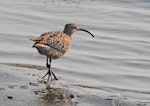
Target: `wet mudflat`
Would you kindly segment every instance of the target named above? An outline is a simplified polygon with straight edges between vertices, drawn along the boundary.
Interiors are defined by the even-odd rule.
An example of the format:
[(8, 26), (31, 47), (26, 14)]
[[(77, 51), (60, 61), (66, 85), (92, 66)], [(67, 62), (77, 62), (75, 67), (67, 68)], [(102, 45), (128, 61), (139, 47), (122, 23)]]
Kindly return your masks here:
[(137, 105), (143, 106), (146, 104), (142, 103), (133, 103), (119, 99), (114, 99), (113, 97), (109, 96), (104, 96), (106, 97), (94, 95), (91, 93), (87, 93), (86, 89), (90, 89), (95, 91), (97, 89), (90, 87), (92, 88), (82, 85), (73, 85), (69, 87), (67, 84), (67, 81), (61, 81), (61, 79), (57, 81), (52, 81), (46, 84), (46, 80), (42, 79), (40, 75), (47, 71), (43, 71), (44, 66), (40, 66), (34, 65), (31, 68), (31, 65), (28, 66), (27, 64), (23, 65), (24, 64), (14, 64), (6, 63), (4, 64), (0, 64), (1, 69), (0, 70), (0, 95), (0, 100), (1, 106), (29, 106), (50, 106), (48, 105), (55, 106), (92, 106), (90, 105), (99, 106), (132, 106), (139, 106)]

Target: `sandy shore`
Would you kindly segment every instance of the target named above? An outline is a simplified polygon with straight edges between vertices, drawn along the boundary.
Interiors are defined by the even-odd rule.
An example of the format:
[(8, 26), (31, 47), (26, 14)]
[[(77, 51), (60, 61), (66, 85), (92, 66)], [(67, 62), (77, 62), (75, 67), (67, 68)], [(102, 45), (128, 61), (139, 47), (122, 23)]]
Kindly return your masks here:
[(122, 101), (117, 99), (109, 98), (103, 98), (100, 96), (84, 94), (80, 94), (80, 92), (76, 92), (79, 90), (77, 88), (73, 88), (77, 90), (71, 90), (73, 89), (66, 86), (62, 86), (62, 84), (59, 84), (59, 81), (55, 81), (51, 82), (51, 86), (48, 85), (50, 84), (47, 84), (40, 78), (45, 71), (42, 71), (47, 68), (43, 66), (30, 65), (26, 64), (12, 64), (9, 63), (5, 64), (0, 64), (0, 106), (148, 106), (145, 104), (131, 103), (126, 101)]

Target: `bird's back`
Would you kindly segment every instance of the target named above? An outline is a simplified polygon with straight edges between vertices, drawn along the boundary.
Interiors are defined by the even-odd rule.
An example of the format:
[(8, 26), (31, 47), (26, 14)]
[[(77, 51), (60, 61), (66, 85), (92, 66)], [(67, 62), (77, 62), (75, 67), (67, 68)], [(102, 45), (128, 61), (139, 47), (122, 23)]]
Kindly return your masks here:
[(45, 55), (50, 58), (56, 59), (62, 56), (68, 51), (72, 44), (72, 41), (71, 36), (68, 35), (62, 32), (58, 31), (51, 31), (53, 32), (48, 32), (43, 34), (39, 37), (35, 39), (31, 39), (36, 43), (32, 46), (36, 48), (37, 48), (39, 53), (43, 55)]

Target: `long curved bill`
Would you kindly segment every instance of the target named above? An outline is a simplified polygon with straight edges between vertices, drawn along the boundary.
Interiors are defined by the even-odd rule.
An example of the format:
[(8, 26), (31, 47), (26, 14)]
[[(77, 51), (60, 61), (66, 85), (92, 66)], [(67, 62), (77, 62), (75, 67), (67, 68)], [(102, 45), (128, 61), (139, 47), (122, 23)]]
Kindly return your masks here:
[(88, 33), (93, 37), (95, 36), (90, 32), (84, 29), (80, 28), (78, 28), (77, 31), (83, 31)]

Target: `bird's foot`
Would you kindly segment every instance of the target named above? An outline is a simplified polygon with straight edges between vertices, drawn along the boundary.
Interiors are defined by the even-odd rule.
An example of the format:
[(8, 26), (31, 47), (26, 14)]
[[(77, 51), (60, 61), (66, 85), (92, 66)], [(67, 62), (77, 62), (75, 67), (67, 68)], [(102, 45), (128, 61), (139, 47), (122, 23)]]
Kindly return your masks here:
[(48, 74), (48, 81), (51, 75), (51, 71), (49, 69), (48, 71), (42, 78), (44, 79)]
[(47, 70), (49, 71), (42, 77), (44, 79), (48, 74), (48, 82), (50, 77), (51, 79), (52, 81), (52, 74), (55, 80), (59, 80), (58, 79), (55, 75), (51, 70)]
[(59, 80), (58, 79), (52, 71), (52, 74), (55, 80)]

